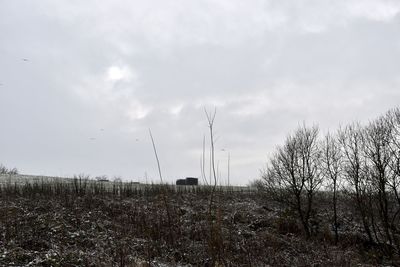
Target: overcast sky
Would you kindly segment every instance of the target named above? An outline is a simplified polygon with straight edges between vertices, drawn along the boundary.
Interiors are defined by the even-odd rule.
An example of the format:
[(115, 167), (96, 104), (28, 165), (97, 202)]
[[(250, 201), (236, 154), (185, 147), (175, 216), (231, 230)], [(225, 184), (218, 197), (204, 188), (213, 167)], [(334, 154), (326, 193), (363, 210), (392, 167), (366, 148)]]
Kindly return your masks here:
[(122, 1), (0, 0), (0, 162), (10, 167), (17, 167), (21, 173), (66, 176), (82, 173), (96, 175), (121, 176), (126, 180), (143, 180), (146, 171), (150, 180), (157, 181), (157, 168), (148, 131), (151, 127), (157, 147), (165, 180), (170, 181), (188, 176), (199, 176), (203, 137), (208, 131), (204, 107), (217, 110), (215, 123), (217, 159), (222, 180), (226, 181), (228, 152), (231, 156), (231, 182), (237, 184), (245, 184), (257, 177), (275, 146), (282, 143), (286, 135), (304, 121), (308, 124), (318, 123), (322, 131), (335, 130), (339, 125), (357, 120), (366, 122), (400, 103), (400, 1), (356, 0), (315, 0), (245, 1), (241, 0), (167, 1)]

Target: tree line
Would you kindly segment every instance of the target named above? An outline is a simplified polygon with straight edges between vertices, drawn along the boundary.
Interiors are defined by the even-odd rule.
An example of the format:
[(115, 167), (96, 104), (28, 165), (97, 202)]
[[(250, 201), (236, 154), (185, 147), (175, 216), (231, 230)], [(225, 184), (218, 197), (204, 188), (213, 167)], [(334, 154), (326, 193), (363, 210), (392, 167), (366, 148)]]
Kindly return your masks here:
[(2, 164), (0, 164), (0, 174), (9, 174), (14, 175), (18, 174), (18, 170), (15, 168), (8, 168), (6, 167)]
[(341, 216), (338, 206), (345, 199), (351, 199), (360, 222), (363, 234), (370, 243), (383, 245), (391, 253), (400, 253), (400, 247), (400, 108), (390, 110), (383, 115), (365, 125), (354, 123), (341, 127), (337, 131), (322, 135), (318, 126), (300, 126), (288, 136), (282, 145), (278, 146), (269, 159), (266, 167), (262, 172), (261, 186), (273, 199), (285, 204), (294, 212), (307, 238), (313, 237), (312, 219), (318, 213), (316, 195), (322, 192), (329, 196), (333, 215), (331, 220), (331, 224), (336, 244), (340, 238), (340, 220)]

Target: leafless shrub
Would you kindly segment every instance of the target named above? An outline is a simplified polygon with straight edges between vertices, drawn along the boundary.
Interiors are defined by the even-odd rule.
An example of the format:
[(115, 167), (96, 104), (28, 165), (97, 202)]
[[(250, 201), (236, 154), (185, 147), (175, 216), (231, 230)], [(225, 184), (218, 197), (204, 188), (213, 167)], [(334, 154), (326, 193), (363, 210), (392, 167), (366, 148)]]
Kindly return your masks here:
[(16, 168), (12, 168), (10, 169), (1, 164), (0, 165), (0, 174), (18, 175), (17, 174), (19, 173), (17, 169)]
[(75, 191), (75, 193), (78, 195), (83, 195), (86, 193), (87, 183), (88, 185), (89, 176), (84, 174), (80, 174), (76, 176), (74, 176), (73, 180)]

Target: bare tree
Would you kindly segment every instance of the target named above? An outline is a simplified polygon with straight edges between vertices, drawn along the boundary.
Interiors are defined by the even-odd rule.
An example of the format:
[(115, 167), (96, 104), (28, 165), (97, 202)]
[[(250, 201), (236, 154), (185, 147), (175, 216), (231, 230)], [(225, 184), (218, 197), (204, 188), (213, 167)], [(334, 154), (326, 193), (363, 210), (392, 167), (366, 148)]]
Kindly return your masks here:
[[(219, 200), (217, 198), (217, 207), (214, 208), (215, 197), (218, 180), (218, 175), (217, 177), (218, 170), (216, 165), (215, 154), (215, 143), (216, 141), (214, 133), (214, 125), (216, 114), (216, 107), (213, 112), (209, 113), (205, 108), (205, 112), (207, 119), (210, 137), (210, 181), (211, 188), (209, 202), (208, 219), (209, 217), (209, 231), (210, 229), (208, 244), (211, 255), (212, 261), (212, 265), (218, 266), (222, 263), (224, 266), (227, 265), (223, 256), (224, 250), (223, 246), (224, 246), (222, 230), (222, 224), (221, 213), (219, 204)], [(213, 178), (213, 183), (211, 180)]]
[(342, 172), (342, 163), (343, 157), (339, 142), (335, 137), (328, 133), (325, 137), (322, 147), (323, 147), (322, 164), (322, 168), (326, 178), (327, 178), (328, 184), (332, 191), (332, 197), (333, 219), (333, 227), (335, 234), (335, 244), (339, 243), (338, 242), (338, 214), (337, 210), (338, 196), (338, 190), (340, 185)]
[(400, 253), (400, 233), (399, 228), (400, 220), (399, 216), (400, 212), (400, 173), (400, 109), (396, 107), (395, 109), (389, 110), (386, 115), (386, 121), (390, 124), (391, 130), (391, 134), (390, 139), (389, 146), (391, 153), (391, 161), (389, 166), (392, 172), (392, 175), (390, 175), (388, 181), (388, 185), (391, 190), (391, 194), (394, 198), (393, 202), (397, 204), (393, 209), (391, 220), (391, 225), (393, 236), (393, 240), (397, 248), (397, 252)]
[[(217, 179), (215, 163), (215, 149), (214, 144), (215, 146), (214, 131), (214, 124), (216, 113), (216, 107), (213, 112), (214, 113), (210, 113), (205, 109), (206, 118), (207, 118), (210, 136), (210, 185), (212, 185), (212, 190), (210, 196), (209, 208), (209, 212), (211, 215), (214, 196), (217, 184)], [(211, 183), (211, 178), (213, 178), (213, 183)]]
[(370, 202), (368, 201), (369, 187), (367, 175), (366, 161), (363, 152), (365, 149), (365, 139), (363, 133), (363, 129), (359, 123), (354, 123), (339, 130), (339, 140), (344, 157), (343, 164), (344, 177), (346, 181), (347, 186), (346, 188), (350, 195), (354, 197), (356, 203), (357, 209), (360, 213), (363, 226), (370, 242), (374, 241), (371, 229), (371, 218), (372, 220), (370, 209)]
[(304, 125), (296, 130), (293, 135), (288, 136), (283, 146), (278, 147), (262, 177), (267, 188), (277, 201), (282, 201), (290, 205), (297, 213), (305, 233), (307, 237), (311, 237), (312, 231), (310, 224), (310, 220), (313, 210), (313, 205), (315, 193), (321, 184), (322, 180), (322, 176), (319, 167), (321, 159), (321, 152), (318, 146), (318, 135), (319, 131), (317, 126), (308, 128)]
[(335, 234), (335, 241), (336, 245), (339, 239), (338, 230), (338, 194), (340, 189), (355, 201), (354, 210), (359, 217), (364, 231), (370, 243), (380, 244), (382, 249), (391, 256), (393, 252), (400, 253), (400, 231), (399, 227), (400, 219), (400, 108), (390, 110), (384, 115), (364, 126), (354, 123), (340, 129), (336, 135), (327, 134), (322, 142), (318, 142), (318, 128), (301, 127), (288, 137), (283, 145), (278, 147), (270, 159), (262, 175), (264, 188), (276, 200), (286, 203), (296, 212), (307, 236), (312, 235), (313, 231), (310, 221), (313, 215), (313, 205), (315, 193), (319, 188), (323, 179), (332, 191), (333, 227)]
[[(380, 220), (384, 235), (389, 244), (392, 245), (392, 240), (390, 216), (391, 212), (391, 204), (389, 198), (389, 192), (388, 188), (390, 177), (392, 176), (392, 172), (390, 168), (390, 164), (392, 160), (392, 152), (390, 147), (390, 143), (392, 127), (385, 116), (382, 116), (368, 125), (365, 129), (365, 156), (367, 160), (368, 173), (373, 195), (375, 199), (374, 204), (377, 205), (376, 209), (378, 212), (377, 216)], [(379, 225), (375, 223), (374, 227), (379, 230)]]
[(396, 108), (389, 111), (386, 115), (387, 121), (390, 125), (391, 129), (391, 133), (389, 146), (391, 153), (391, 157), (390, 168), (393, 173), (389, 180), (389, 185), (392, 190), (397, 202), (398, 206), (397, 210), (395, 213), (397, 217), (400, 211), (400, 194), (399, 190), (400, 182), (400, 109)]

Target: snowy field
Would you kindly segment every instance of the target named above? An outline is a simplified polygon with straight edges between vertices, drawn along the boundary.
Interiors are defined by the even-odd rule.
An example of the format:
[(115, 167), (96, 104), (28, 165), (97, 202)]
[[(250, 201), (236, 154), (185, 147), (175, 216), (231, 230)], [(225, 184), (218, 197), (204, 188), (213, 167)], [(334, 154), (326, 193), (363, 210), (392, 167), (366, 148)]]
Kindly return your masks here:
[[(31, 184), (51, 183), (55, 182), (60, 183), (60, 182), (70, 184), (74, 183), (75, 178), (71, 177), (44, 176), (35, 175), (31, 175), (17, 174), (18, 175), (10, 174), (0, 174), (0, 186), (12, 183), (10, 184), (24, 185), (28, 183)], [(94, 178), (91, 178), (85, 181), (89, 184), (97, 183), (98, 184), (100, 183), (105, 186), (111, 188), (117, 184), (120, 185), (129, 185), (130, 187), (134, 187), (138, 189), (142, 189), (153, 186), (158, 184), (146, 184), (135, 182), (131, 182), (99, 181)], [(232, 191), (253, 192), (255, 189), (248, 186), (218, 186), (218, 190), (228, 191)], [(180, 188), (190, 189), (193, 188), (204, 188), (209, 186), (200, 185), (196, 186), (169, 185), (177, 189)]]

